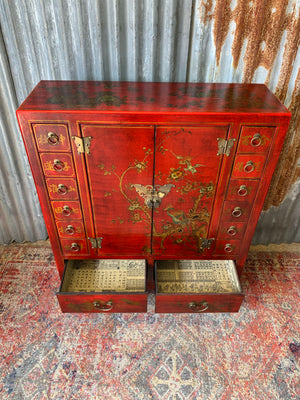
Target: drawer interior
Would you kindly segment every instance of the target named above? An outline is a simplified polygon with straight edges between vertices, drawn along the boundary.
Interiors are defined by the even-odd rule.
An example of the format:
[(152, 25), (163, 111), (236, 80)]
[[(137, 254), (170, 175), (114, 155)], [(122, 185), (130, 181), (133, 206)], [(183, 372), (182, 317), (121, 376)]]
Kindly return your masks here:
[(66, 292), (105, 293), (140, 293), (146, 291), (146, 260), (118, 260), (110, 259), (92, 260), (86, 259), (84, 260), (66, 260), (65, 272), (61, 287), (59, 292)]
[(198, 293), (241, 294), (241, 286), (236, 272), (235, 263), (231, 260), (162, 260), (156, 262), (156, 290), (157, 294), (178, 294)]

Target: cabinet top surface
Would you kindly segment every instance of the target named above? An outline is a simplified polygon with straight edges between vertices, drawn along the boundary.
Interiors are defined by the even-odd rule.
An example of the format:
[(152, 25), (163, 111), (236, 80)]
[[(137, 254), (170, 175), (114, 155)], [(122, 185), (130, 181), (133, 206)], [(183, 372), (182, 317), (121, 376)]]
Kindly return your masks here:
[(211, 113), (215, 114), (230, 113), (237, 113), (250, 114), (254, 113), (283, 114), (291, 114), (287, 110), (265, 85), (259, 84), (248, 84), (196, 83), (164, 83), (89, 81), (41, 81), (35, 88), (19, 108), (19, 111), (92, 111), (110, 113), (129, 113), (189, 113), (202, 114)]

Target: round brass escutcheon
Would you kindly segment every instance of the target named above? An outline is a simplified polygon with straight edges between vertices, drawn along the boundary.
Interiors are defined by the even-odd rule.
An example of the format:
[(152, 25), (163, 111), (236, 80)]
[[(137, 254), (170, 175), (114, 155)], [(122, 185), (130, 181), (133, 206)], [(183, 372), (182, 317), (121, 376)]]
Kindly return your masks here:
[(231, 226), (227, 229), (227, 233), (231, 236), (235, 236), (237, 233), (237, 228), (235, 226)]
[(251, 145), (254, 147), (259, 147), (261, 145), (262, 141), (261, 135), (258, 133), (257, 133), (252, 137), (251, 141)]
[(80, 251), (80, 247), (79, 244), (74, 242), (74, 243), (71, 244), (70, 250), (75, 253), (79, 252)]
[(233, 250), (233, 248), (231, 244), (229, 243), (227, 243), (224, 247), (225, 252), (227, 253), (231, 253)]
[(59, 184), (58, 187), (57, 191), (60, 195), (64, 195), (68, 193), (68, 188), (63, 184)]
[(72, 210), (69, 206), (65, 205), (62, 210), (62, 214), (66, 216), (70, 216), (72, 212)]
[(49, 132), (47, 136), (47, 140), (50, 145), (57, 145), (59, 142), (59, 136), (53, 132)]
[(208, 302), (206, 301), (202, 301), (198, 303), (196, 302), (191, 302), (187, 305), (189, 309), (195, 312), (203, 312), (207, 310), (209, 306)]
[(113, 306), (113, 302), (112, 301), (108, 301), (104, 303), (103, 303), (99, 301), (95, 300), (93, 303), (93, 305), (96, 309), (100, 311), (104, 311), (104, 312), (112, 310)]
[(57, 159), (55, 159), (53, 163), (53, 169), (58, 172), (59, 172), (63, 171), (64, 167), (64, 163), (61, 161)]
[(237, 192), (239, 196), (243, 197), (247, 195), (248, 194), (248, 190), (246, 186), (245, 185), (241, 185), (238, 190)]
[(65, 229), (65, 232), (70, 235), (73, 235), (75, 233), (75, 229), (72, 225), (68, 225)]
[(239, 207), (235, 207), (233, 211), (232, 212), (232, 216), (234, 216), (236, 218), (240, 217), (242, 214), (242, 209)]
[(245, 164), (244, 169), (244, 170), (246, 173), (250, 173), (254, 171), (255, 167), (253, 161), (249, 161)]

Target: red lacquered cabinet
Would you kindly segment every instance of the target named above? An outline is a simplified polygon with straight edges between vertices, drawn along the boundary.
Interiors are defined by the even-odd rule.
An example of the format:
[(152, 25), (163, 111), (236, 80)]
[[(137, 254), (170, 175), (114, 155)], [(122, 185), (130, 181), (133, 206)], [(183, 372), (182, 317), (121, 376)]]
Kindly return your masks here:
[(62, 282), (58, 297), (63, 312), (147, 312), (147, 293), (154, 291), (156, 312), (187, 312), (191, 313), (214, 312), (238, 312), (243, 296), (239, 279), (289, 123), (290, 113), (264, 85), (252, 84), (141, 83), (129, 82), (41, 81), (18, 109), (17, 114), (53, 251)]

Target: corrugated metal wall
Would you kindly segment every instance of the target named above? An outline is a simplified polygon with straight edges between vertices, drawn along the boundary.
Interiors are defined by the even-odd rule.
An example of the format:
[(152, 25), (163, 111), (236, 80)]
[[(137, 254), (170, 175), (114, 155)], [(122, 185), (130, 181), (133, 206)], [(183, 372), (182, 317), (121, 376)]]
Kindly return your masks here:
[[(266, 211), (262, 214), (254, 240), (257, 243), (300, 241), (300, 231), (294, 220), (299, 217), (300, 185), (296, 184), (299, 177), (299, 136), (300, 56), (299, 45), (300, 35), (299, 0), (153, 0), (0, 0), (0, 58), (0, 100), (1, 114), (0, 137), (0, 210), (1, 214), (0, 243), (46, 238), (46, 233), (32, 179), (15, 116), (15, 110), (40, 79), (175, 81), (228, 82), (252, 82), (265, 83), (293, 113), (291, 126), (280, 163), (265, 205)], [(285, 230), (281, 225), (284, 218)]]

